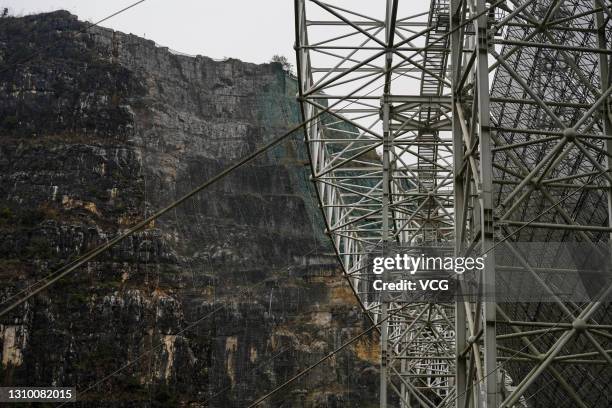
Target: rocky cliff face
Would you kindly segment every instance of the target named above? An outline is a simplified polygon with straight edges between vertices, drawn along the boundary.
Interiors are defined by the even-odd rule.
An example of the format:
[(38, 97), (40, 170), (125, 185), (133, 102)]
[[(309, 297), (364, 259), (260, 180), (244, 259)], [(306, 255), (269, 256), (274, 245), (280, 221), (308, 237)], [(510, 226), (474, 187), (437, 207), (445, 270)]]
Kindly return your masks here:
[[(320, 231), (319, 215), (308, 185), (301, 134), (204, 192), (12, 312), (0, 320), (1, 385), (76, 386), (86, 406), (174, 406), (244, 407), (368, 326)], [(65, 11), (0, 21), (0, 301), (7, 302), (20, 291), (201, 183), (269, 138), (281, 133), (298, 120), (294, 83), (277, 64), (254, 65), (235, 60), (222, 61), (176, 55), (150, 41), (98, 27), (90, 29)], [(264, 404), (270, 407), (366, 407), (375, 402), (377, 349), (375, 337), (368, 337), (335, 356)]]

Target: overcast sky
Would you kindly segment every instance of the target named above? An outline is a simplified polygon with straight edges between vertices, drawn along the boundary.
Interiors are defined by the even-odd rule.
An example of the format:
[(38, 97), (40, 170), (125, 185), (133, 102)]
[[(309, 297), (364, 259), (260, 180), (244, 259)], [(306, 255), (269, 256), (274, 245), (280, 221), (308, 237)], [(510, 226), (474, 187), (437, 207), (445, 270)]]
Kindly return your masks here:
[[(292, 0), (180, 0), (176, 1), (158, 0), (148, 0), (100, 25), (113, 29), (141, 36), (178, 51), (194, 55), (198, 54), (216, 58), (231, 57), (254, 63), (268, 62), (272, 55), (277, 54), (285, 55), (293, 61), (294, 25)], [(68, 10), (83, 20), (97, 21), (135, 2), (134, 0), (0, 0), (0, 6), (9, 8), (11, 14), (21, 15), (60, 9)]]

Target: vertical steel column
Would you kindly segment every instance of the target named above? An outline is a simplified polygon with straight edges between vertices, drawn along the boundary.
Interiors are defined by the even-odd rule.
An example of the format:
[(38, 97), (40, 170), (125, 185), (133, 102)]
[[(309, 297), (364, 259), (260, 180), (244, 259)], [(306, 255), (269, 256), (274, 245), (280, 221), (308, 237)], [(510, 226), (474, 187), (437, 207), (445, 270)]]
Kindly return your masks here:
[[(383, 123), (383, 155), (382, 159), (383, 163), (382, 194), (382, 246), (383, 256), (387, 256), (387, 253), (390, 241), (389, 219), (390, 215), (390, 162), (391, 136), (389, 120), (390, 120), (390, 106), (387, 101), (383, 101), (382, 111)], [(388, 316), (389, 296), (386, 290), (381, 293), (381, 310), (380, 319), (382, 320), (381, 329), (381, 346), (380, 387), (380, 408), (387, 408), (387, 394), (388, 370), (387, 366), (388, 358), (388, 333), (389, 327)], [(384, 272), (385, 281), (389, 281), (389, 275), (387, 271)]]
[(475, 20), (477, 53), (475, 62), (476, 66), (477, 118), (478, 123), (477, 132), (479, 139), (480, 166), (479, 167), (481, 184), (479, 188), (481, 253), (486, 254), (481, 285), (484, 344), (484, 408), (497, 408), (496, 329), (496, 306), (494, 298), (495, 284), (495, 258), (492, 249), (494, 242), (493, 215), (493, 191), (492, 142), (490, 134), (490, 109), (488, 55), (488, 13), (485, 13), (485, 0), (476, 0), (475, 13), (481, 15)]
[[(454, 185), (454, 212), (455, 222), (454, 227), (455, 245), (455, 256), (462, 256), (464, 247), (462, 238), (464, 206), (468, 204), (464, 202), (464, 189), (470, 187), (464, 185), (463, 175), (461, 170), (464, 159), (464, 153), (462, 133), (459, 114), (456, 112), (457, 106), (461, 101), (458, 87), (461, 75), (463, 30), (458, 28), (462, 21), (461, 0), (450, 0), (450, 21), (451, 37), (450, 46), (451, 58), (452, 110), (453, 167)], [(467, 388), (467, 356), (461, 354), (466, 347), (466, 311), (459, 290), (455, 305), (455, 329), (456, 337), (455, 342), (456, 358), (455, 363), (456, 375), (455, 380), (456, 408), (465, 408)]]
[[(600, 85), (602, 94), (608, 89), (610, 81), (609, 59), (607, 53), (599, 53), (598, 69), (600, 78)], [(604, 50), (608, 48), (606, 36), (606, 22), (603, 11), (598, 11), (595, 18), (597, 33), (597, 48)], [(610, 118), (610, 109), (608, 101), (604, 101), (601, 106), (601, 115), (604, 135), (610, 135), (612, 130), (612, 126)], [(608, 210), (608, 225), (612, 226), (612, 183), (608, 183), (610, 187), (607, 192)], [(612, 140), (606, 137), (605, 142), (607, 154), (607, 164), (608, 170), (611, 166), (612, 156)], [(599, 0), (594, 0), (594, 8), (598, 8)], [(612, 232), (609, 239), (612, 244)]]
[[(390, 123), (391, 113), (391, 106), (387, 97), (390, 93), (391, 74), (390, 69), (392, 65), (393, 53), (390, 48), (393, 47), (393, 42), (395, 27), (394, 22), (397, 9), (397, 0), (386, 0), (385, 43), (387, 47), (385, 58), (385, 67), (387, 71), (385, 77), (385, 83), (382, 104), (383, 145), (382, 170), (382, 242), (383, 256), (387, 256), (391, 235), (389, 219), (391, 215), (390, 209), (391, 197), (391, 162), (392, 136)], [(390, 295), (384, 290), (381, 294), (381, 318), (383, 322), (381, 326), (381, 333), (380, 408), (387, 408), (387, 392), (390, 373), (387, 366), (389, 354), (388, 346), (389, 330), (388, 314)], [(389, 282), (390, 276), (385, 270), (384, 280)]]

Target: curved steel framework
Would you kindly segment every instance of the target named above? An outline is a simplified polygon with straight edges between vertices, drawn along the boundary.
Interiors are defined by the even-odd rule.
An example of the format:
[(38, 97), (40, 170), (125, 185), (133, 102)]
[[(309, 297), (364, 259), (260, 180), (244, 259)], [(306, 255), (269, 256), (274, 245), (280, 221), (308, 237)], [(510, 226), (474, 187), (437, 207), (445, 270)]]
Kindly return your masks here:
[[(380, 406), (423, 407), (608, 407), (612, 373), (612, 331), (607, 300), (612, 290), (607, 284), (588, 301), (569, 301), (559, 296), (551, 280), (543, 279), (534, 263), (521, 255), (517, 242), (608, 243), (610, 233), (612, 176), (607, 169), (612, 152), (610, 65), (611, 5), (603, 0), (450, 0), (374, 2), (295, 0), (296, 48), (300, 99), (304, 120), (331, 106), (321, 120), (312, 121), (305, 131), (313, 178), (327, 227), (348, 281), (372, 321), (381, 323)], [(515, 268), (531, 275), (550, 301), (537, 303), (503, 302), (493, 294), (449, 303), (435, 303), (412, 299), (407, 293), (372, 290), (371, 256), (394, 254), (398, 249), (417, 252), (448, 248), (458, 256), (486, 254), (484, 271), (477, 278), (481, 288), (499, 288), (499, 271)], [(513, 254), (519, 264), (505, 265), (496, 255), (498, 246)], [(400, 279), (391, 272), (385, 272), (385, 279)]]

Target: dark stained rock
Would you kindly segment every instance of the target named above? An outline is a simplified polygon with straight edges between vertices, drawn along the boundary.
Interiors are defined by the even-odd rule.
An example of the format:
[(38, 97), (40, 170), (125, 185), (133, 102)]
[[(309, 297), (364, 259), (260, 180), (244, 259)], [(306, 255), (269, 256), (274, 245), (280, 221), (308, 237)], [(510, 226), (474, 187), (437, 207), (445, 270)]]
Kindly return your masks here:
[[(311, 190), (301, 133), (245, 166), (0, 319), (1, 385), (76, 386), (87, 406), (175, 406), (243, 407), (369, 326), (338, 268), (327, 242)], [(255, 65), (231, 59), (224, 61), (178, 55), (148, 40), (98, 27), (90, 28), (65, 11), (0, 20), (0, 299), (2, 303), (72, 259), (104, 242), (185, 193), (298, 121), (294, 82), (278, 64)], [(372, 335), (363, 338), (269, 400), (265, 407), (367, 407), (376, 405), (377, 339)], [(105, 377), (130, 363), (113, 377)]]

